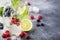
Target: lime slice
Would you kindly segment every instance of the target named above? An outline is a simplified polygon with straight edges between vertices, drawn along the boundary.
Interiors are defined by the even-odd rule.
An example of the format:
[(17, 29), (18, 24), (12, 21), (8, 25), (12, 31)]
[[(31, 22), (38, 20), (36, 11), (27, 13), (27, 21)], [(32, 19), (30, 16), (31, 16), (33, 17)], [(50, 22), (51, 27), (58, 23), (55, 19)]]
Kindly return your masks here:
[(3, 16), (3, 8), (5, 7), (0, 7), (0, 16)]
[(12, 6), (16, 9), (17, 9), (19, 4), (21, 0), (11, 0)]
[(21, 22), (21, 27), (22, 31), (30, 31), (31, 30), (33, 25), (32, 26), (32, 22), (28, 19), (23, 19)]
[(29, 11), (28, 10), (27, 6), (26, 5), (22, 5), (19, 9), (21, 10), (19, 10), (21, 19), (23, 19), (27, 16)]

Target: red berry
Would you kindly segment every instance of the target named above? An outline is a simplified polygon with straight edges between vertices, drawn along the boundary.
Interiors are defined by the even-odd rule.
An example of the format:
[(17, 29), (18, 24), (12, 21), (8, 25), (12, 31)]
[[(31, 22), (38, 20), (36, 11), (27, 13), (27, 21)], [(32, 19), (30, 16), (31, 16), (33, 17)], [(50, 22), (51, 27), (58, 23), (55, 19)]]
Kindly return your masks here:
[(39, 20), (43, 18), (42, 17), (40, 14), (38, 17)]
[(14, 19), (14, 17), (11, 18)]
[(16, 22), (18, 22), (18, 19), (16, 18), (13, 20)]
[(14, 20), (14, 24), (17, 24), (16, 20), (15, 22)]
[(6, 33), (6, 36), (9, 37), (10, 37), (10, 33)]
[(5, 33), (7, 37), (10, 37), (10, 32), (7, 30)]
[(2, 35), (2, 38), (7, 38), (6, 34), (4, 32)]
[(28, 35), (25, 36), (26, 39), (30, 39), (30, 36)]
[(8, 32), (9, 34), (9, 30), (6, 30), (5, 33), (7, 33)]
[(19, 19), (14, 19), (14, 24), (17, 24), (18, 20)]
[(18, 21), (16, 25), (19, 26), (20, 24)]
[(8, 37), (6, 40), (10, 40), (12, 39)]
[(21, 38), (25, 36), (25, 32), (21, 32), (19, 36), (21, 37)]
[(31, 5), (29, 1), (27, 4), (29, 7)]
[(34, 16), (32, 15), (29, 16), (31, 17), (29, 18), (34, 19)]
[(11, 23), (14, 23), (14, 20), (11, 20)]

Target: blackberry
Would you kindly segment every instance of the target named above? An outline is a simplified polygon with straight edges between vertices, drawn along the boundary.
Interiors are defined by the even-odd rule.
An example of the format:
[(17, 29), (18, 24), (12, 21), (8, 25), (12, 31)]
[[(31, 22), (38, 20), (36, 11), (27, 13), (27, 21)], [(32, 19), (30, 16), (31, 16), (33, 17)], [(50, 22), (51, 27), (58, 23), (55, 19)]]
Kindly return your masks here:
[(40, 27), (40, 24), (36, 24), (37, 27)]
[(3, 29), (4, 27), (2, 23), (0, 23), (0, 29)]
[(4, 16), (6, 17), (10, 17), (12, 12), (13, 12), (13, 9), (11, 7), (7, 7), (4, 12)]
[(39, 20), (37, 20), (37, 22), (42, 22)]
[(39, 25), (44, 26), (44, 24), (42, 23)]

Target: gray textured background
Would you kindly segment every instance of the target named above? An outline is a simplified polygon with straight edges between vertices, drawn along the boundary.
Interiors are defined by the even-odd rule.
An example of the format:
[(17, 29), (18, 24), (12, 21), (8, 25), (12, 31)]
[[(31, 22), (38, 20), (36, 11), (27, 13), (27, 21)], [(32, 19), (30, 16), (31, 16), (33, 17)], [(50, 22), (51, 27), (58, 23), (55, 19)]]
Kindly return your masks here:
[(39, 14), (43, 15), (43, 19), (40, 21), (42, 22), (46, 25), (43, 27), (36, 27), (36, 23), (38, 22), (34, 21), (33, 20), (34, 26), (34, 31), (31, 32), (31, 35), (32, 39), (30, 40), (60, 40), (60, 7), (59, 9), (60, 5), (60, 0), (27, 0), (32, 2), (30, 3), (35, 6), (38, 6), (40, 9), (40, 13), (37, 14), (33, 14), (37, 17), (38, 14)]
[[(30, 32), (27, 33), (31, 36), (31, 39), (29, 40), (60, 40), (60, 0), (26, 0), (31, 2), (32, 6), (36, 6), (40, 8), (40, 12), (37, 14), (33, 13), (33, 16), (34, 14), (36, 18), (35, 21), (33, 19), (32, 21), (34, 25), (33, 31), (32, 29)], [(36, 23), (37, 17), (38, 14), (41, 14), (43, 17), (44, 18), (40, 21), (45, 24), (45, 26), (37, 27), (36, 28), (37, 21)], [(19, 40), (18, 37), (17, 40)], [(0, 40), (2, 40), (1, 38)]]

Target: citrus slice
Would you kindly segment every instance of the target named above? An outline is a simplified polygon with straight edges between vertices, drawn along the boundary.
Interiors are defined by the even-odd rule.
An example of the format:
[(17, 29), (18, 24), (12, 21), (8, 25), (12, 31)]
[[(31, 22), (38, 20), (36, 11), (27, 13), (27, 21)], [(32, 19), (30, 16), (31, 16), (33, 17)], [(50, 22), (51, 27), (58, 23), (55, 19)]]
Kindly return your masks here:
[(21, 22), (21, 30), (24, 31), (30, 31), (31, 30), (33, 25), (32, 26), (32, 22), (28, 19), (23, 19)]
[(24, 19), (28, 14), (28, 9), (26, 5), (24, 4), (25, 5), (22, 4), (19, 8), (18, 10), (20, 14), (21, 19)]

